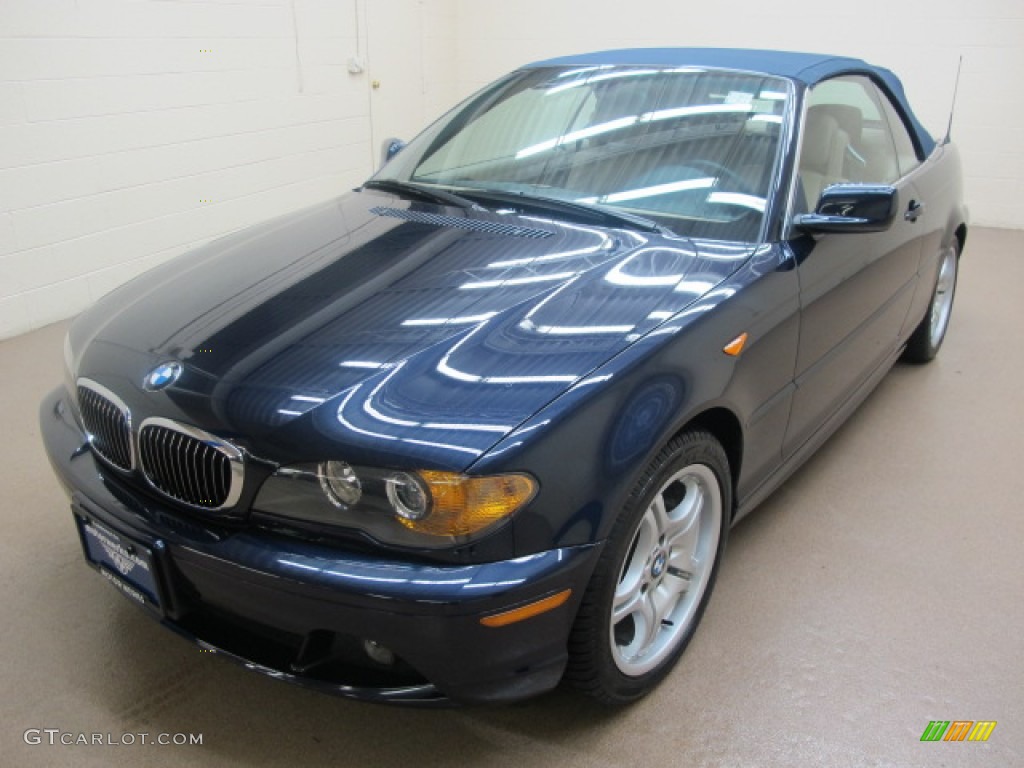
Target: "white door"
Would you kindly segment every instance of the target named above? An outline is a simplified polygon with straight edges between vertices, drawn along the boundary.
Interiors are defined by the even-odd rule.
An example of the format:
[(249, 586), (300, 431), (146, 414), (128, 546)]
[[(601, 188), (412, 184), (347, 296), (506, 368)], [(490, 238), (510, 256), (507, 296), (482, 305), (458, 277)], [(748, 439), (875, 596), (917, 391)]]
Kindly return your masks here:
[(424, 53), (424, 9), (422, 0), (365, 0), (367, 25), (367, 72), (370, 83), (371, 132), (374, 169), (379, 165), (380, 149), (384, 139), (395, 137), (407, 141), (426, 127)]

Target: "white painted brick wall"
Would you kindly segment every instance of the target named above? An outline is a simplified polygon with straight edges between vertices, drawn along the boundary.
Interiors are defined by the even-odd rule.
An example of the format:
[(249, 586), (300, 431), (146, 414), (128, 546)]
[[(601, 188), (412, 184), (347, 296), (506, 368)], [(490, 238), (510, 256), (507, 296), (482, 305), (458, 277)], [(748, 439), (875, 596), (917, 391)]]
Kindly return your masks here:
[(345, 62), (367, 41), (357, 40), (355, 0), (0, 0), (0, 339), (70, 316), (125, 280), (204, 241), (261, 220), (330, 197), (358, 183), (372, 168), (366, 75), (349, 75)]
[(925, 3), (861, 0), (852, 4), (810, 0), (724, 0), (720, 2), (681, 2), (677, 0), (589, 0), (585, 3), (568, 0), (519, 0), (509, 3), (458, 0), (457, 94), (467, 95), (503, 73), (529, 61), (581, 51), (634, 46), (707, 46), (767, 48), (814, 51), (855, 56), (893, 69), (902, 79), (921, 121), (938, 136), (945, 134), (958, 56), (964, 57), (953, 135), (963, 157), (967, 200), (974, 225), (1024, 228), (1024, 209), (1015, 202), (1024, 197), (1024, 103), (1017, 83), (1024, 70), (1024, 3), (1019, 0), (931, 0)]
[[(122, 281), (213, 237), (336, 194), (363, 179), (374, 165), (367, 75), (349, 75), (348, 57), (368, 50), (365, 25), (357, 29), (357, 1), (365, 23), (367, 0), (0, 0), (0, 339), (72, 315)], [(944, 131), (958, 54), (965, 56), (954, 134), (964, 156), (968, 200), (974, 224), (1024, 228), (1024, 212), (1014, 203), (1024, 192), (1024, 101), (1016, 97), (1015, 79), (1024, 69), (1024, 4), (1017, 0), (933, 0), (925, 5), (871, 0), (846, 5), (805, 0), (733, 0), (700, 4), (675, 0), (515, 0), (401, 0), (422, 19), (422, 44), (407, 70), (423, 80), (423, 123), (495, 77), (527, 61), (570, 52), (621, 46), (706, 45), (789, 48), (851, 54), (888, 66), (900, 74), (923, 121), (938, 134)]]

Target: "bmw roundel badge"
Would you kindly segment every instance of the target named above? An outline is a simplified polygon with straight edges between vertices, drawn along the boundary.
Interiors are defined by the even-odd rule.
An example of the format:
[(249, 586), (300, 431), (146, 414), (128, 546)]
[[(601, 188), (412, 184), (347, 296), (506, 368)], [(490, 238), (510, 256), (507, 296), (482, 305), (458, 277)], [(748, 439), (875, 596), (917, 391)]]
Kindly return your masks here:
[(183, 371), (182, 365), (175, 361), (169, 361), (161, 364), (148, 374), (144, 382), (144, 389), (152, 391), (160, 390), (169, 386), (177, 380)]

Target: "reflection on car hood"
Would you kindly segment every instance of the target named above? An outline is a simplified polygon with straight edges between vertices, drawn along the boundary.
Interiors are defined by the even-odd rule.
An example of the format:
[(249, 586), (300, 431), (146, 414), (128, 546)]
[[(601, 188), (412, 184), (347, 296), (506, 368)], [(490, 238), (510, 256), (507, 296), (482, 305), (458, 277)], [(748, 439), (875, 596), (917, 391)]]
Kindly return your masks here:
[(354, 461), (461, 468), (467, 466), (513, 428), (621, 350), (699, 298), (737, 268), (752, 251), (749, 245), (709, 244), (549, 219), (406, 203), (383, 193), (362, 191), (226, 238), (148, 273), (107, 296), (79, 319), (71, 333), (75, 349), (83, 349), (78, 372), (140, 397), (143, 378), (158, 362), (181, 360), (186, 372), (168, 391), (147, 395), (150, 408), (208, 429), (244, 437), (251, 448), (276, 461), (328, 450)]

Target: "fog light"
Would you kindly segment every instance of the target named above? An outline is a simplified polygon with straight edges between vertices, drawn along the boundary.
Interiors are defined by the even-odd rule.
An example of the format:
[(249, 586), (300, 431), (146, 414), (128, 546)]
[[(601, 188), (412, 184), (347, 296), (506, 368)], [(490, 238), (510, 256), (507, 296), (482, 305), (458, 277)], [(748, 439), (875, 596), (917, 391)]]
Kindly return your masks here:
[(368, 657), (375, 662), (389, 667), (395, 663), (395, 656), (394, 652), (373, 640), (367, 639), (363, 643), (364, 650)]
[(322, 489), (330, 502), (336, 506), (346, 508), (353, 506), (360, 500), (362, 493), (361, 483), (351, 466), (341, 461), (326, 461), (319, 464), (318, 471), (319, 481)]

